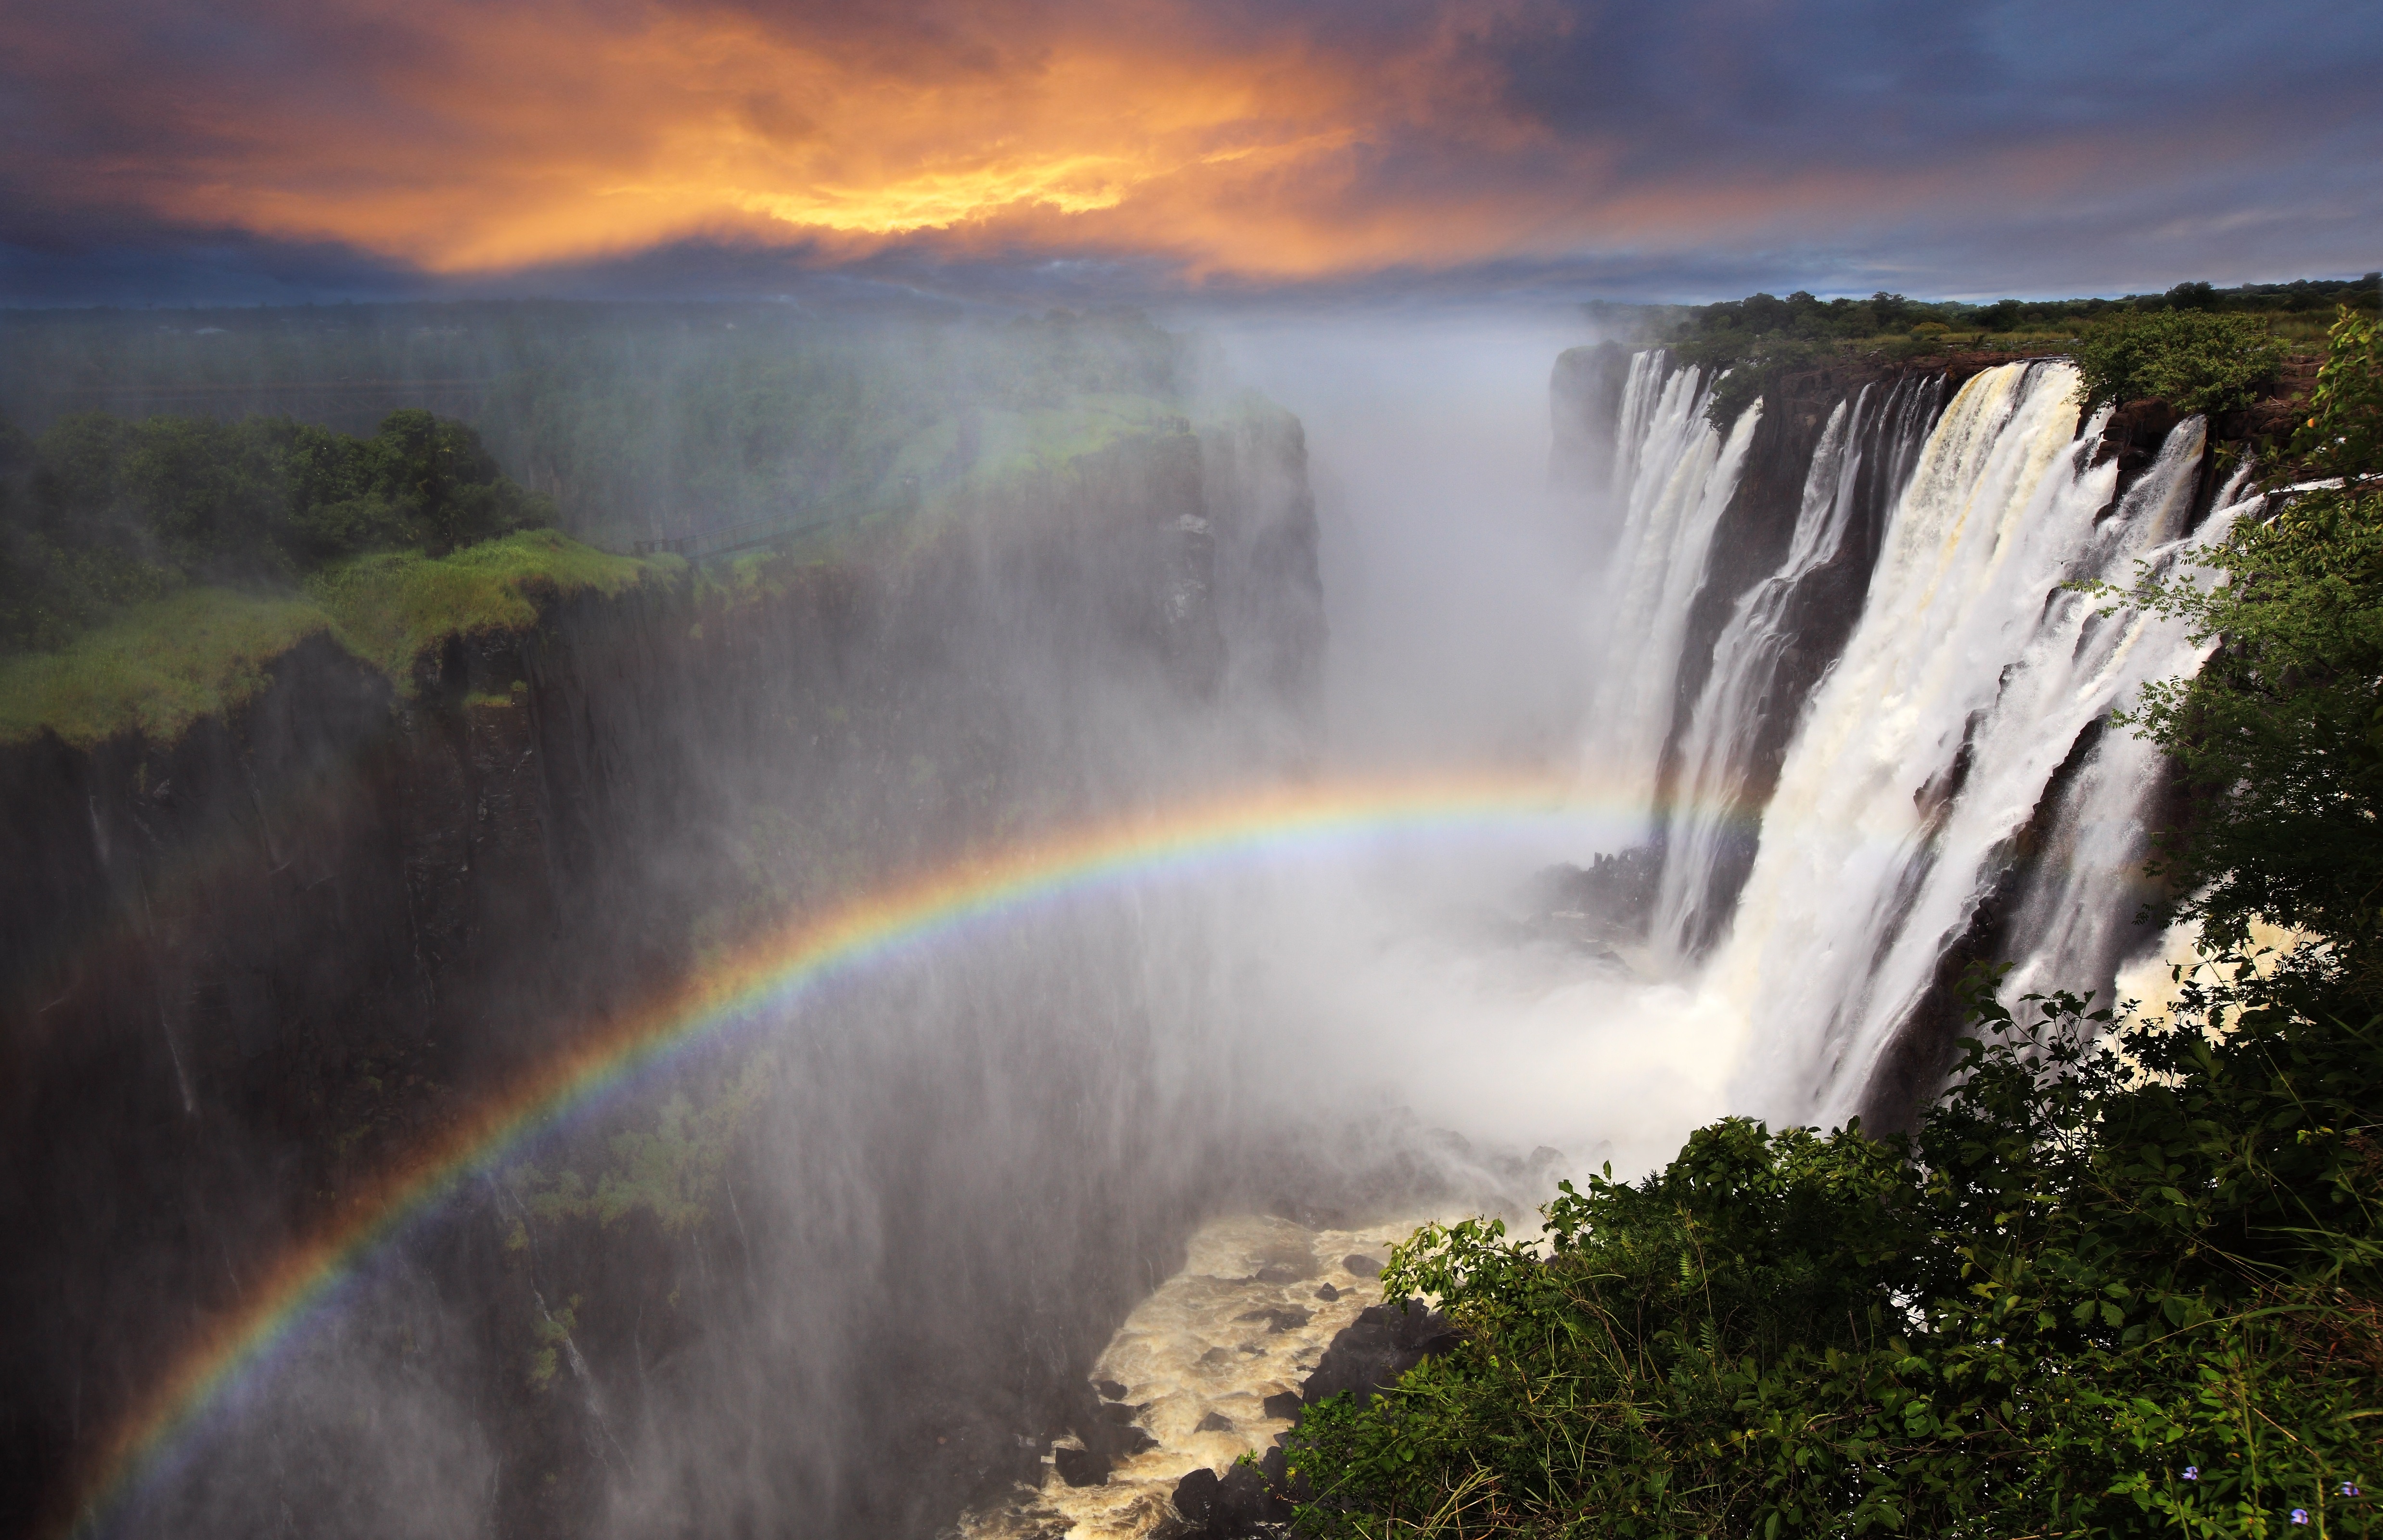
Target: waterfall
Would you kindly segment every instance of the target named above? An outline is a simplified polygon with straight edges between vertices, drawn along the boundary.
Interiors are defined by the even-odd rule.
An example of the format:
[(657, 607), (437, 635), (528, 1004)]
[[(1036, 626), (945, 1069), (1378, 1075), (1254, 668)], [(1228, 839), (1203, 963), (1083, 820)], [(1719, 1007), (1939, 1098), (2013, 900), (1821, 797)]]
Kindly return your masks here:
[[(2030, 879), (2013, 908), (2010, 933), (2029, 942), (2000, 987), (2006, 1001), (2056, 989), (2094, 992), (2099, 1004), (2112, 1004), (2118, 971), (2128, 955), (2156, 942), (2138, 921), (2138, 910), (2160, 893), (2143, 872), (2167, 775), (2167, 758), (2155, 745), (2130, 731), (2104, 731), (2082, 739), (2075, 772), (2059, 793)], [(2263, 500), (2234, 501), (2249, 474), (2246, 463), (2219, 493), (2219, 506), (2193, 538), (2167, 544), (2150, 559), (2153, 571), (2164, 578), (2202, 545), (2221, 537), (2236, 518), (2254, 510)], [(2164, 641), (2174, 656), (2176, 672), (2192, 673), (2206, 657), (2206, 648), (2191, 655), (2172, 634)], [(2197, 437), (2172, 437), (2168, 450), (2179, 454), (2199, 443)], [(2171, 499), (2191, 490), (2189, 482), (2162, 488)], [(2163, 521), (2175, 519), (2179, 511), (2173, 499), (2158, 512)]]
[(1775, 749), (1763, 764), (1762, 740), (1778, 739), (1803, 700), (1791, 663), (1824, 664), (1826, 658), (1799, 659), (1796, 651), (1808, 640), (1801, 606), (1809, 581), (1842, 561), (1859, 560), (1846, 548), (1866, 500), (1890, 504), (1909, 474), (1939, 397), (1934, 382), (1907, 377), (1887, 390), (1870, 385), (1832, 411), (1812, 457), (1788, 550), (1776, 572), (1740, 597), (1714, 645), (1712, 659), (1680, 743), (1668, 799), (1661, 881), (1650, 923), (1650, 942), (1674, 967), (1693, 961), (1725, 918), (1752, 857), (1755, 819), (1778, 762)]
[(1735, 492), (1762, 408), (1759, 400), (1741, 413), (1725, 440), (1705, 419), (1709, 383), (1701, 369), (1671, 369), (1668, 355), (1656, 349), (1635, 356), (1621, 409), (1613, 497), (1625, 511), (1617, 555), (1601, 614), (1601, 672), (1594, 686), (1586, 779), (1618, 806), (1652, 810), (1660, 755), (1672, 720), (1678, 658), (1714, 529)]
[[(2192, 671), (2200, 659), (2177, 624), (2130, 611), (2099, 618), (2096, 602), (2060, 586), (2070, 577), (2130, 577), (2136, 559), (2178, 561), (2204, 441), (2198, 418), (2178, 426), (2155, 462), (2117, 504), (2117, 466), (2093, 463), (2102, 416), (2076, 434), (2075, 370), (2059, 362), (2000, 365), (1970, 379), (1945, 412), (1893, 511), (1859, 621), (1843, 656), (1813, 696), (1763, 816), (1763, 838), (1728, 934), (1704, 979), (1748, 1020), (1753, 1044), (1738, 1099), (1795, 1121), (1838, 1120), (1857, 1110), (1889, 1044), (2011, 866), (2015, 846), (2080, 736), (2150, 680)], [(2122, 798), (2146, 781), (2127, 769), (2114, 752), (2092, 784)]]

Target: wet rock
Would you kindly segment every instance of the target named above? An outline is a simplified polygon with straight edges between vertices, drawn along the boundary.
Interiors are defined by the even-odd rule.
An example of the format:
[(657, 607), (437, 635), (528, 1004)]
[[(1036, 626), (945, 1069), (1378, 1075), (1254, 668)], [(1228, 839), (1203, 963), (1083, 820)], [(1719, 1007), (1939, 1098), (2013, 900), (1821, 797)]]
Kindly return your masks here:
[(1261, 1405), (1266, 1417), (1296, 1421), (1304, 1404), (1300, 1394), (1287, 1391), (1266, 1398)]
[(1193, 1533), (1204, 1533), (1214, 1513), (1221, 1483), (1216, 1472), (1201, 1467), (1187, 1474), (1178, 1485), (1171, 1500), (1179, 1515), (1193, 1527)]
[(1068, 1486), (1079, 1487), (1106, 1484), (1111, 1467), (1109, 1460), (1092, 1450), (1058, 1447), (1053, 1450), (1053, 1465)]
[(1636, 846), (1613, 854), (1597, 854), (1588, 868), (1565, 865), (1547, 868), (1533, 877), (1527, 896), (1535, 914), (1534, 930), (1586, 943), (1643, 940), (1661, 875), (1661, 853), (1651, 846)]
[(1247, 1322), (1266, 1321), (1269, 1334), (1277, 1334), (1303, 1326), (1311, 1320), (1311, 1312), (1302, 1307), (1290, 1306), (1268, 1308), (1249, 1312), (1237, 1316), (1235, 1320)]
[(1190, 1526), (1184, 1534), (1205, 1540), (1242, 1540), (1247, 1537), (1281, 1533), (1292, 1516), (1292, 1504), (1282, 1493), (1285, 1484), (1285, 1455), (1278, 1447), (1258, 1465), (1236, 1463), (1221, 1477), (1205, 1469), (1196, 1470), (1179, 1483), (1172, 1499), (1177, 1511)]
[(1156, 1447), (1156, 1440), (1141, 1427), (1104, 1425), (1080, 1435), (1088, 1448), (1112, 1460), (1127, 1459)]
[(1094, 1389), (1105, 1399), (1113, 1401), (1122, 1401), (1128, 1394), (1127, 1386), (1116, 1381), (1107, 1379), (1096, 1379), (1092, 1382)]
[(1332, 1284), (1327, 1283), (1320, 1286), (1315, 1292), (1315, 1298), (1328, 1302), (1336, 1300), (1340, 1296), (1340, 1292)]
[(1362, 1403), (1423, 1361), (1452, 1348), (1459, 1339), (1450, 1322), (1417, 1300), (1371, 1306), (1334, 1338), (1303, 1389), (1303, 1399), (1310, 1405), (1343, 1392), (1352, 1392)]
[(1205, 1413), (1195, 1427), (1195, 1432), (1231, 1432), (1234, 1426), (1231, 1421), (1216, 1411), (1212, 1411)]
[(1384, 1264), (1379, 1261), (1367, 1255), (1352, 1253), (1345, 1257), (1342, 1262), (1343, 1268), (1355, 1276), (1362, 1278), (1377, 1277), (1383, 1272)]

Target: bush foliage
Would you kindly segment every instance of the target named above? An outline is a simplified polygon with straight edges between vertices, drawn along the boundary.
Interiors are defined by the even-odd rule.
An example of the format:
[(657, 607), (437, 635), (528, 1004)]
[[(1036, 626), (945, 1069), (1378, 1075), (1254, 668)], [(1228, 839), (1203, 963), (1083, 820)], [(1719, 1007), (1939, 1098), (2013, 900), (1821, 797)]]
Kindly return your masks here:
[(2199, 311), (2168, 311), (2144, 314), (2089, 332), (2075, 342), (2071, 352), (2080, 376), (2080, 402), (2087, 411), (2143, 398), (2157, 398), (2180, 413), (2213, 415), (2247, 406), (2278, 375), (2285, 353), (2281, 343), (2269, 335), (2265, 322), (2257, 316)]
[(2196, 677), (2153, 685), (2132, 720), (2171, 755), (2193, 796), (2193, 818), (2163, 839), (2162, 860), (2175, 887), (2192, 895), (2180, 907), (2221, 948), (2246, 944), (2253, 917), (2323, 935), (2335, 978), (2372, 1004), (2383, 961), (2373, 955), (2383, 910), (2383, 840), (2378, 840), (2377, 808), (2383, 806), (2383, 487), (2369, 479), (2383, 469), (2383, 372), (2372, 320), (2345, 312), (2333, 330), (2307, 418), (2290, 446), (2297, 462), (2285, 476), (2319, 473), (2342, 482), (2283, 496), (2272, 516), (2239, 518), (2193, 569), (2167, 578), (2147, 570), (2130, 590), (2100, 589), (2107, 597), (2184, 618), (2214, 652)]
[[(1708, 402), (1708, 418), (1722, 431), (1783, 375), (1825, 362), (1846, 349), (1914, 357), (1938, 352), (1956, 333), (1974, 346), (2073, 351), (2091, 377), (2100, 366), (2106, 377), (2094, 388), (2093, 402), (2160, 395), (2186, 412), (2221, 412), (2248, 402), (2250, 390), (2272, 376), (2283, 352), (2278, 335), (2307, 338), (2335, 306), (2371, 314), (2383, 296), (2383, 274), (2350, 280), (2303, 280), (2219, 290), (2205, 282), (2179, 284), (2163, 293), (2046, 301), (1999, 300), (1988, 304), (1918, 301), (1883, 290), (1865, 300), (1759, 293), (1740, 300), (1665, 311), (1655, 339), (1689, 363), (1723, 373)], [(1599, 316), (1611, 324), (1622, 318), (1617, 311)]]
[(2383, 1380), (2376, 1204), (2383, 1199), (2383, 1142), (2371, 1136), (2383, 1074), (2383, 1036), (2309, 1014), (2304, 1002), (2263, 985), (2251, 999), (2231, 980), (2196, 992), (2186, 1031), (2136, 1022), (2102, 1040), (2110, 1015), (2056, 996), (2019, 1021), (1987, 999), (1957, 1089), (1910, 1141), (1727, 1121), (1698, 1131), (1671, 1166), (1637, 1184), (1565, 1185), (1544, 1212), (1551, 1251), (1509, 1240), (1496, 1221), (1426, 1228), (1396, 1251), (1385, 1288), (1438, 1295), (1465, 1340), (1369, 1408), (1340, 1400), (1309, 1411), (1291, 1459), (1313, 1486), (1303, 1522), (1323, 1534), (1843, 1535), (2256, 1534), (2290, 1533), (2300, 1511), (2318, 1533), (2369, 1534)]
[(91, 413), (61, 419), (36, 439), (0, 426), (0, 648), (56, 649), (113, 615), (192, 583), (283, 582), (361, 552), (414, 550), (432, 556), (553, 520), (552, 504), (506, 478), (471, 427), (416, 409), (391, 413), (374, 437), (361, 438), (286, 418), (253, 417), (232, 423), (164, 416), (135, 422)]

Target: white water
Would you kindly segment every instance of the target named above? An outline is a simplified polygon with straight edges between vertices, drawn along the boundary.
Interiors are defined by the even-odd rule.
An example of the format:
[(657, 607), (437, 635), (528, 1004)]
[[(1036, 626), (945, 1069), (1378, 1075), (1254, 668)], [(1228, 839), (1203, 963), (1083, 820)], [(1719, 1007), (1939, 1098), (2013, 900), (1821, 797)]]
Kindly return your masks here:
[[(2090, 464), (2100, 421), (2077, 436), (2069, 368), (2042, 363), (1993, 370), (1971, 380), (1921, 444), (1920, 418), (1877, 432), (1908, 400), (1871, 391), (1835, 408), (1814, 453), (1786, 557), (1735, 605), (1685, 731), (1655, 934), (1673, 939), (1673, 978), (1654, 980), (1544, 941), (1521, 945), (1391, 911), (1384, 893), (1457, 898), (1445, 872), (1349, 872), (1350, 892), (1303, 891), (1296, 904), (1305, 945), (1250, 973), (1250, 992), (1282, 1013), (1267, 1067), (1298, 1082), (1357, 1076), (1383, 1042), (1437, 1042), (1429, 1075), (1401, 1079), (1412, 1117), (1495, 1139), (1556, 1134), (1574, 1172), (1610, 1155), (1625, 1174), (1661, 1164), (1685, 1129), (1726, 1111), (1834, 1122), (1854, 1109), (1880, 1055), (2002, 874), (2009, 850), (2089, 723), (2130, 700), (2144, 680), (2190, 671), (2201, 659), (2175, 625), (2130, 612), (2097, 619), (2097, 602), (2060, 587), (2069, 577), (2129, 578), (2138, 559), (2173, 567), (2223, 524), (2181, 540), (2204, 440), (2192, 421), (2116, 505), (2116, 466)], [(1216, 1469), (1279, 1429), (1262, 1400), (1301, 1384), (1327, 1341), (1373, 1295), (1334, 1259), (1403, 1232), (1404, 1222), (1315, 1235), (1278, 1219), (1212, 1221), (1183, 1270), (1137, 1309), (1099, 1361), (1158, 1443), (1097, 1487), (1068, 1488), (1054, 1474), (967, 1525), (972, 1534), (1136, 1535), (1167, 1523), (1167, 1497), (1186, 1469)], [(1642, 353), (1627, 385), (1613, 498), (1625, 515), (1597, 627), (1602, 650), (1588, 733), (1589, 805), (1650, 809), (1688, 619), (1756, 424), (1751, 411), (1724, 440), (1702, 422), (1704, 379)], [(1846, 551), (1867, 454), (1907, 454), (1920, 446), (1845, 654), (1817, 687), (1790, 744), (1735, 921), (1699, 975), (1681, 948), (1722, 832), (1708, 815), (1733, 803), (1792, 630), (1794, 588)], [(2118, 729), (2096, 740), (2057, 799), (2064, 834), (2022, 897), (2018, 930), (2033, 941), (2011, 987), (2093, 987), (2134, 942), (2128, 923), (2158, 764), (2148, 746)], [(1261, 1335), (1256, 1315), (1295, 1304), (1308, 1318), (1293, 1332)], [(1605, 817), (1601, 837), (1644, 838), (1647, 820)], [(1296, 1252), (1293, 1284), (1243, 1276)], [(1319, 1301), (1312, 1279), (1329, 1275), (1336, 1298)]]
[[(2138, 910), (2157, 893), (2142, 869), (2152, 847), (2152, 819), (2164, 758), (2158, 747), (2130, 731), (2117, 728), (2100, 735), (2060, 800), (2049, 847), (2040, 854), (2035, 876), (2016, 912), (2014, 930), (2032, 943), (2002, 983), (2006, 999), (2057, 990), (2093, 991), (2102, 1004), (2118, 999), (2118, 973), (2127, 955), (2156, 941), (2137, 923)], [(2220, 494), (2219, 505), (2192, 540), (2167, 545), (2150, 558), (2154, 570), (2165, 576), (2201, 545), (2220, 537), (2232, 522), (2259, 502), (2238, 505), (2232, 500), (2250, 473), (2246, 462)], [(2163, 626), (2162, 649), (2176, 658), (2178, 672), (2192, 672), (2206, 659), (2207, 648), (2187, 652), (2170, 626)], [(2178, 455), (2200, 442), (2188, 423), (2167, 448)], [(2172, 520), (2178, 511), (2171, 505), (2160, 516)]]
[(1665, 860), (1648, 938), (1659, 955), (1676, 967), (1690, 960), (1698, 918), (1707, 901), (1712, 869), (1745, 801), (1747, 743), (1760, 725), (1759, 710), (1774, 677), (1780, 654), (1793, 640), (1784, 628), (1786, 608), (1797, 584), (1838, 555), (1851, 513), (1861, 462), (1855, 450), (1861, 420), (1871, 406), (1872, 391), (1866, 387), (1856, 402), (1836, 405), (1815, 449), (1789, 550), (1778, 572), (1741, 597), (1721, 634), (1682, 748), (1664, 843)]
[(1267, 1398), (1300, 1392), (1336, 1336), (1381, 1298), (1377, 1272), (1352, 1273), (1346, 1263), (1361, 1255), (1377, 1263), (1426, 1216), (1398, 1217), (1356, 1230), (1312, 1230), (1277, 1217), (1244, 1215), (1210, 1220), (1191, 1240), (1184, 1267), (1136, 1307), (1098, 1360), (1090, 1377), (1124, 1387), (1123, 1402), (1138, 1408), (1132, 1423), (1155, 1440), (1153, 1448), (1117, 1461), (1104, 1484), (1072, 1488), (1055, 1474), (962, 1519), (963, 1540), (1120, 1540), (1162, 1532), (1170, 1518), (1169, 1500), (1182, 1477), (1196, 1467), (1225, 1472), (1244, 1450), (1263, 1449), (1292, 1423), (1265, 1409)]
[(1656, 350), (1634, 358), (1622, 409), (1613, 496), (1626, 511), (1604, 600), (1593, 622), (1597, 665), (1583, 780), (1593, 795), (1622, 805), (1652, 807), (1661, 752), (1672, 718), (1677, 661), (1717, 523), (1735, 493), (1762, 408), (1759, 400), (1740, 414), (1725, 441), (1706, 421), (1707, 380), (1693, 367), (1666, 373), (1667, 356)]
[[(2006, 365), (1973, 377), (1948, 408), (1891, 519), (1861, 619), (1841, 659), (1815, 694), (1764, 815), (1762, 844), (1727, 938), (1704, 981), (1749, 1023), (1750, 1053), (1738, 1073), (1736, 1104), (1785, 1120), (1835, 1122), (1853, 1112), (1892, 1037), (1996, 883), (2011, 846), (2083, 728), (2130, 699), (2144, 681), (2191, 671), (2200, 659), (2175, 625), (2131, 612), (2097, 620), (2094, 601), (2060, 588), (2069, 577), (2129, 577), (2139, 556), (2173, 561), (2203, 444), (2198, 420), (2179, 427), (2153, 466), (2108, 515), (2118, 469), (2090, 464), (2100, 419), (2077, 437), (2073, 369), (2060, 363)], [(2113, 763), (2112, 798), (2143, 784)], [(2078, 868), (2085, 885), (2124, 880), (2122, 868), (2100, 874)]]

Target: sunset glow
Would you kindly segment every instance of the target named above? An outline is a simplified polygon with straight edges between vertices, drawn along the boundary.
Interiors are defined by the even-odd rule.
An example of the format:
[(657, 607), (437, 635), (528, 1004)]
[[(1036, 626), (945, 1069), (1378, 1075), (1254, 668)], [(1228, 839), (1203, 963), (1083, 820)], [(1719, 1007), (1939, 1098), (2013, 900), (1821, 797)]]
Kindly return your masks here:
[(2049, 259), (2021, 227), (2075, 231), (2057, 245), (2072, 269), (2123, 249), (2133, 267), (2253, 265), (2281, 228), (2352, 240), (2367, 212), (2273, 169), (2284, 145), (2327, 143), (2345, 165), (2383, 147), (2346, 86), (2356, 61), (2293, 54), (2301, 86), (2250, 90), (2241, 61), (2273, 43), (2269, 31), (2216, 21), (2180, 36), (2155, 69), (2080, 72), (2095, 46), (2046, 55), (2017, 17), (1857, 29), (1787, 7), (1697, 6), (1658, 29), (1631, 9), (1575, 0), (1500, 0), (1486, 6), (1269, 9), (1160, 0), (962, 6), (919, 0), (869, 11), (806, 5), (334, 0), (310, 8), (237, 5), (204, 24), (146, 0), (113, 0), (94, 12), (21, 8), (0, 23), (27, 147), (12, 159), (0, 243), (31, 251), (216, 249), (228, 239), (303, 271), (323, 259), (463, 284), (700, 249), (762, 273), (899, 263), (1020, 269), (1048, 259), (1133, 265), (1157, 285), (1265, 284), (1492, 269), (1630, 273), (1786, 260), (1864, 263), (1898, 286), (1921, 260), (1904, 231), (2006, 268)]

